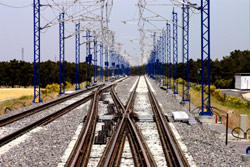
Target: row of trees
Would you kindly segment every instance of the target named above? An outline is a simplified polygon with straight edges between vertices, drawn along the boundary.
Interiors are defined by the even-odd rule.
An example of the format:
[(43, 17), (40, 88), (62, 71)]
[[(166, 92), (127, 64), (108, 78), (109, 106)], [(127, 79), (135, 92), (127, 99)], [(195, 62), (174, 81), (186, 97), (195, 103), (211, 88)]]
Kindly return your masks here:
[[(234, 88), (234, 75), (237, 73), (250, 73), (250, 65), (247, 63), (250, 63), (250, 51), (242, 51), (236, 50), (232, 52), (231, 51), (230, 56), (223, 57), (222, 60), (211, 60), (211, 83), (215, 85), (216, 87), (221, 88)], [(201, 67), (201, 61), (200, 59), (196, 60), (190, 59), (189, 62), (189, 66), (190, 74), (189, 72), (190, 81), (193, 82), (197, 82), (197, 79), (200, 84), (201, 82), (201, 73), (200, 75), (199, 70)], [(139, 74), (144, 74), (146, 71), (146, 66), (138, 66), (130, 69), (133, 75), (134, 74), (138, 75)], [(183, 64), (179, 62), (178, 67), (178, 71), (179, 77), (182, 77), (183, 73)], [(197, 73), (198, 73), (198, 77), (197, 77)]]
[[(234, 88), (234, 77), (235, 73), (245, 73), (250, 72), (250, 67), (248, 63), (250, 62), (250, 51), (241, 51), (237, 50), (230, 53), (230, 56), (223, 57), (223, 60), (211, 60), (211, 82), (219, 88)], [(29, 86), (33, 85), (33, 63), (26, 62), (22, 61), (12, 60), (9, 62), (0, 62), (0, 86), (12, 86), (10, 87), (19, 86)], [(41, 62), (41, 86), (45, 88), (47, 84), (58, 83), (59, 81), (59, 62), (53, 62), (49, 60), (45, 62)], [(197, 82), (197, 72), (201, 67), (201, 59), (196, 60), (190, 59), (189, 63), (190, 69), (190, 82)], [(65, 80), (72, 83), (75, 83), (75, 64), (73, 63), (65, 62)], [(130, 67), (130, 75), (140, 75), (145, 74), (147, 69), (146, 65), (142, 66)], [(81, 74), (81, 82), (86, 79), (86, 66), (85, 62), (80, 64)], [(182, 63), (178, 63), (179, 72), (179, 76), (182, 77)], [(201, 77), (199, 73), (198, 77), (199, 83), (201, 82)]]
[[(0, 86), (9, 86), (13, 87), (18, 86), (23, 86), (25, 87), (33, 85), (34, 79), (33, 81), (34, 71), (34, 64), (32, 63), (22, 61), (18, 61), (14, 59), (9, 62), (0, 62)], [(41, 62), (40, 66), (41, 72), (41, 87), (46, 87), (47, 84), (58, 83), (59, 83), (59, 62), (53, 62), (49, 60), (45, 62)], [(65, 81), (67, 81), (71, 83), (75, 83), (75, 64), (73, 63), (65, 62)], [(81, 82), (86, 80), (86, 66), (85, 62), (80, 64)]]

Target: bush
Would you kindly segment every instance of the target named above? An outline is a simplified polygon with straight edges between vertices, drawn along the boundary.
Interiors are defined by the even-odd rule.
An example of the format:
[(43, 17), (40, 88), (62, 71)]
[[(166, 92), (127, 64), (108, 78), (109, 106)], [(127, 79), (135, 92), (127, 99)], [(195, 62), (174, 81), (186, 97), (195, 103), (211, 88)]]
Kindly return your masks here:
[(198, 86), (193, 86), (193, 89), (197, 91), (201, 91), (201, 85), (196, 85)]
[(34, 96), (22, 96), (18, 99), (21, 100), (26, 100), (32, 98)]
[(181, 78), (178, 78), (178, 83), (183, 85), (185, 81), (185, 85), (186, 83), (186, 81)]
[(248, 105), (247, 102), (238, 97), (233, 96), (230, 95), (226, 96), (226, 97), (225, 101), (231, 103), (231, 104), (240, 105)]
[(67, 81), (65, 82), (66, 84), (65, 89), (71, 88), (72, 86), (73, 85), (69, 82)]
[(52, 84), (48, 84), (46, 87), (47, 91), (50, 92), (59, 92), (60, 90), (60, 85), (56, 83)]
[(227, 80), (223, 79), (218, 79), (220, 80), (216, 80), (214, 84), (215, 84), (216, 87), (223, 89), (227, 89), (232, 88), (233, 82), (233, 80), (231, 79)]

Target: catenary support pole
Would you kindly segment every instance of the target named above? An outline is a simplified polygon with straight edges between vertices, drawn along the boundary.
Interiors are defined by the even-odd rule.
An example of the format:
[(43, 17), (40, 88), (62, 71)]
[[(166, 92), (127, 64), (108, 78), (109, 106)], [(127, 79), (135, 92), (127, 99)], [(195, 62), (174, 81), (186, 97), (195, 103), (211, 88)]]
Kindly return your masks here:
[(40, 0), (33, 0), (33, 10), (34, 28), (34, 96), (33, 103), (38, 103), (42, 102), (41, 96), (40, 85), (40, 29), (41, 31), (40, 24)]
[(108, 79), (109, 73), (109, 68), (108, 70), (109, 66), (109, 61), (108, 56), (109, 50), (108, 46), (105, 46), (105, 82), (108, 82), (109, 78)]
[(60, 85), (60, 90), (59, 94), (61, 95), (65, 93), (65, 61), (64, 63), (65, 57), (65, 39), (64, 35), (65, 37), (64, 26), (65, 26), (64, 23), (64, 13), (60, 13), (59, 18), (59, 57), (60, 73), (60, 77), (59, 81)]
[[(189, 64), (189, 6), (183, 5), (182, 8), (182, 38), (183, 44), (182, 48), (183, 60), (183, 88), (182, 101), (184, 102), (188, 102), (189, 100)], [(182, 1), (185, 2), (185, 0)]]
[(166, 25), (167, 27), (167, 31), (166, 29), (167, 33), (167, 88), (170, 89), (171, 89), (171, 26), (168, 22)]
[(200, 115), (205, 116), (212, 116), (213, 114), (211, 110), (210, 88), (210, 0), (201, 0), (201, 66), (202, 86), (202, 97), (201, 101), (202, 105), (202, 110), (200, 113)]
[(178, 22), (178, 18), (177, 13), (173, 11), (172, 13), (173, 15), (173, 94), (178, 94), (178, 28), (177, 26)]
[(86, 33), (86, 88), (90, 87), (91, 77), (91, 66), (92, 60), (91, 47), (91, 43), (90, 39), (91, 35), (90, 36), (90, 32), (89, 29)]
[(104, 44), (100, 43), (100, 82), (103, 82), (103, 45)]
[(98, 47), (96, 38), (95, 36), (94, 43), (94, 57), (93, 61), (94, 69), (94, 83), (98, 82), (97, 81), (97, 45)]
[(79, 23), (75, 25), (75, 32), (76, 30), (75, 39), (75, 58), (76, 60), (75, 59), (76, 63), (75, 61), (76, 67), (76, 85), (75, 90), (79, 90), (80, 88), (80, 23)]

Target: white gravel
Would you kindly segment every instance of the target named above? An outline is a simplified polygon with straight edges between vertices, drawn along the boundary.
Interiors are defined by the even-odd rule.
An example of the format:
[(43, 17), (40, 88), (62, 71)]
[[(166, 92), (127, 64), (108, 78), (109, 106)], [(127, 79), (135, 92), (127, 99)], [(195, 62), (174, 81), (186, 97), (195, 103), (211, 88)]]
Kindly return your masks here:
[(129, 144), (128, 138), (126, 136), (126, 140), (125, 140), (123, 152), (120, 164), (120, 167), (128, 167), (135, 166), (134, 164), (133, 157)]
[(62, 157), (76, 130), (78, 126), (82, 121), (84, 117), (87, 113), (90, 102), (88, 102), (75, 109), (42, 128), (42, 130), (35, 132), (30, 134), (30, 137), (26, 138), (26, 140), (14, 147), (4, 154), (0, 156), (0, 166), (6, 166), (39, 167), (55, 167), (61, 160), (60, 158)]
[[(194, 160), (197, 166), (202, 167), (240, 167), (246, 166), (242, 161), (240, 155), (236, 153), (233, 145), (231, 144), (225, 147), (225, 142), (220, 139), (216, 136), (216, 131), (210, 130), (208, 126), (201, 126), (197, 124), (193, 125), (189, 125), (185, 123), (178, 122), (173, 124), (177, 130), (181, 137), (181, 141), (187, 146), (188, 154), (192, 155), (193, 160)], [(177, 97), (177, 98), (170, 93), (167, 93), (159, 87), (158, 83), (151, 79), (149, 79), (150, 83), (151, 83), (155, 90), (155, 95), (161, 106), (163, 110), (166, 114), (171, 115), (173, 111), (187, 111), (187, 108), (181, 105), (178, 100), (181, 97)]]
[(130, 77), (122, 82), (118, 83), (116, 87), (115, 88), (116, 93), (117, 91), (118, 96), (124, 105), (125, 105), (129, 97), (130, 93), (129, 90), (130, 92), (130, 88), (131, 89), (138, 78), (138, 76), (134, 77), (136, 76), (131, 76), (133, 77)]
[(49, 100), (45, 102), (41, 103), (33, 103), (32, 105), (28, 106), (15, 110), (14, 110), (3, 115), (0, 115), (0, 120), (13, 115), (20, 113), (33, 108), (40, 106), (44, 104), (46, 104), (50, 102), (54, 101), (58, 99), (60, 99), (66, 96), (70, 96), (68, 95), (61, 95), (57, 97), (57, 98)]
[[(155, 122), (137, 122), (137, 124), (153, 156), (158, 167), (159, 166), (167, 166), (167, 165), (159, 136)], [(151, 106), (148, 95), (148, 91), (146, 82), (144, 77), (140, 77), (140, 78), (136, 92), (136, 97), (134, 107), (134, 111), (139, 115), (153, 115)]]
[(24, 118), (20, 120), (14, 122), (10, 124), (6, 125), (2, 127), (0, 127), (0, 131), (2, 132), (0, 136), (1, 137), (5, 136), (15, 131), (16, 130), (26, 126), (38, 120), (63, 108), (85, 97), (91, 93), (89, 92), (84, 94), (83, 94), (72, 99), (66, 101), (62, 103), (56, 105), (45, 110), (39, 112), (30, 116)]

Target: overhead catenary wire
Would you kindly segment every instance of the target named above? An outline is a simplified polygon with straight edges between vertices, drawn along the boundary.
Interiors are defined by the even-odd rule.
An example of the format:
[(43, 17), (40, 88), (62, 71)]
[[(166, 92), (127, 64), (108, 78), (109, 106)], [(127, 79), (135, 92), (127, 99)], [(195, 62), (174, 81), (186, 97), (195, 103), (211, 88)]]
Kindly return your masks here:
[(30, 4), (21, 6), (14, 6), (10, 5), (0, 2), (0, 5), (10, 8), (25, 8), (30, 7), (34, 4)]

